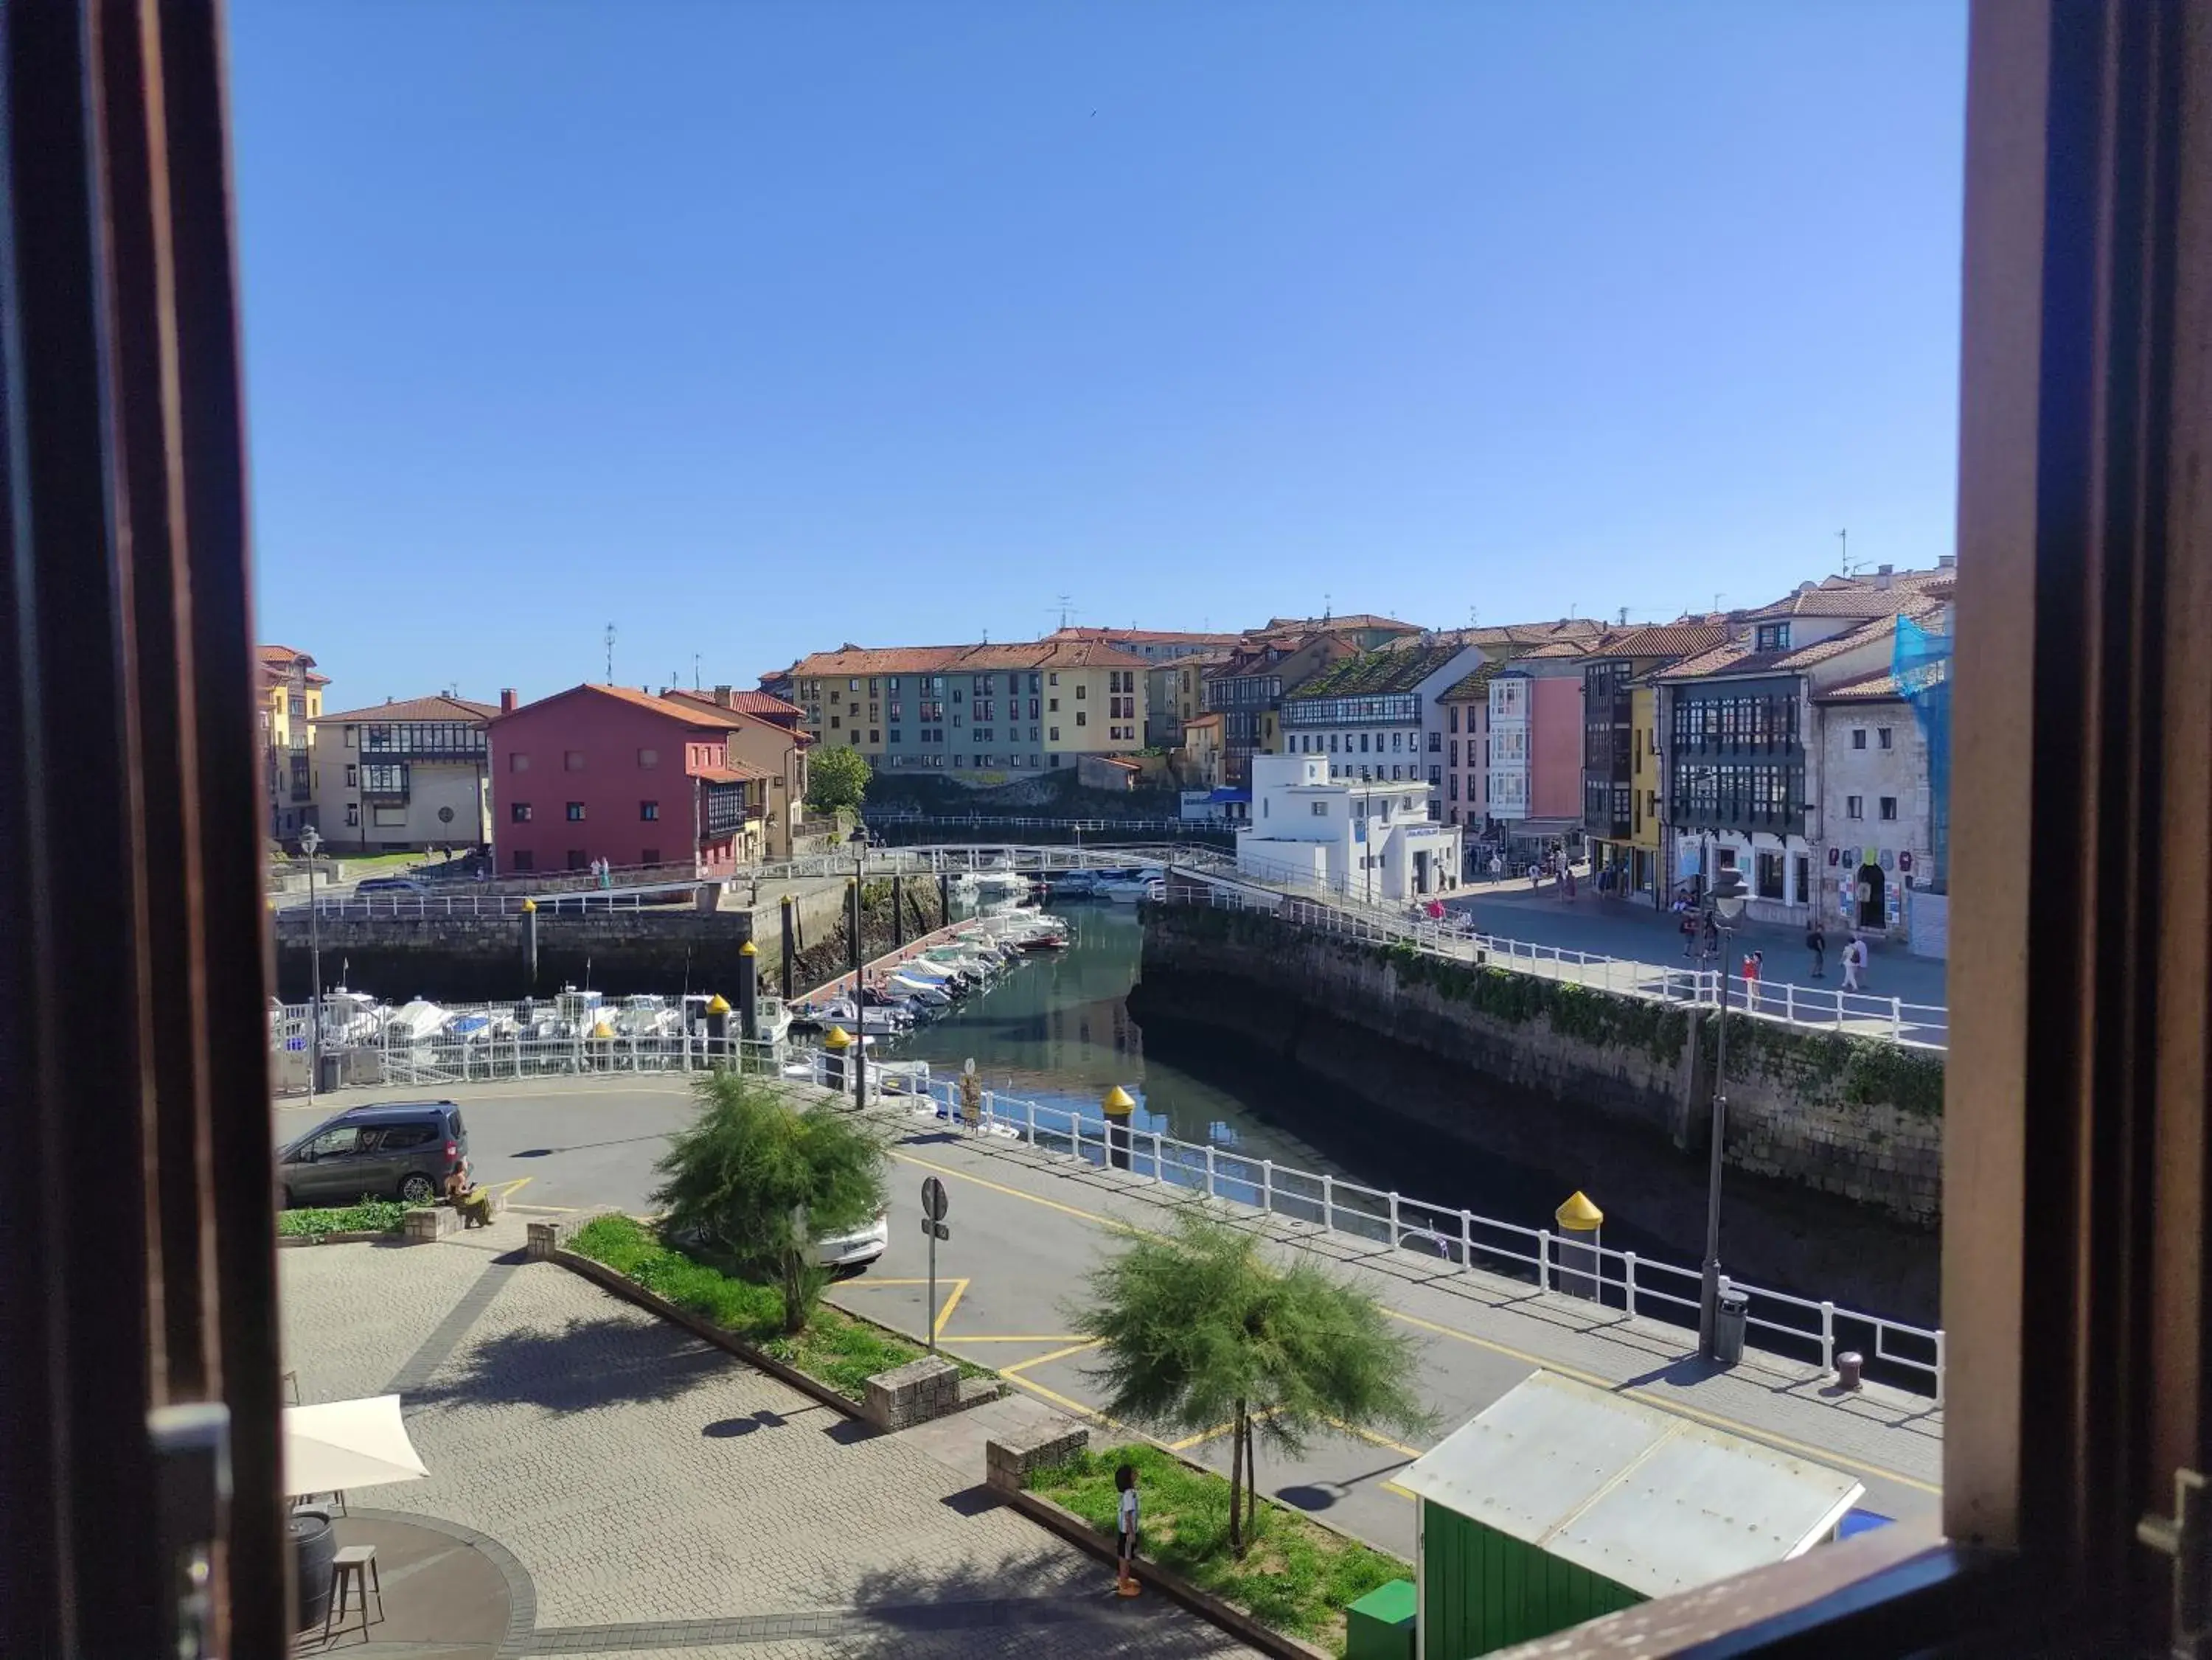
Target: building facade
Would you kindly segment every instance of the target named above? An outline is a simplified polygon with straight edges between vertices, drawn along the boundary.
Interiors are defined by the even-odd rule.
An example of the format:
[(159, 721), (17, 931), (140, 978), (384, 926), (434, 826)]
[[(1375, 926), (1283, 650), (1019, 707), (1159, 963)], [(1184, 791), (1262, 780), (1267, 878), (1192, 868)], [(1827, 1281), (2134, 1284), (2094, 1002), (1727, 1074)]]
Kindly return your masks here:
[(1445, 774), (1448, 717), (1440, 718), (1438, 698), (1484, 659), (1480, 648), (1467, 645), (1401, 643), (1333, 663), (1282, 700), (1279, 749), (1285, 754), (1326, 755), (1331, 778), (1425, 782), (1432, 787), (1428, 803), (1442, 821), (1448, 789)]
[(766, 801), (763, 827), (763, 852), (769, 859), (790, 857), (795, 851), (809, 783), (807, 758), (812, 740), (802, 725), (803, 712), (795, 706), (763, 692), (750, 692), (720, 684), (708, 694), (672, 688), (662, 696), (678, 704), (708, 708), (736, 721), (728, 730), (727, 751), (733, 762), (759, 772), (765, 780)]
[(1228, 652), (1225, 649), (1200, 651), (1158, 662), (1146, 671), (1146, 741), (1147, 748), (1174, 748), (1182, 742), (1183, 725), (1204, 712), (1206, 669), (1227, 659)]
[(1279, 736), (1279, 712), (1282, 700), (1331, 664), (1353, 656), (1358, 648), (1344, 634), (1318, 633), (1243, 645), (1206, 672), (1205, 709), (1221, 715), (1224, 781), (1238, 785), (1249, 783), (1250, 761), (1255, 754), (1270, 753)]
[(262, 645), (256, 648), (258, 670), (258, 736), (262, 754), (265, 834), (288, 843), (317, 820), (312, 749), (312, 722), (319, 716), (328, 677), (316, 671), (313, 657), (286, 645)]
[(1687, 621), (1618, 631), (1596, 642), (1583, 667), (1582, 828), (1590, 850), (1593, 873), (1610, 870), (1623, 891), (1657, 895), (1664, 887), (1658, 878), (1658, 760), (1655, 700), (1647, 677), (1686, 657), (1724, 645), (1731, 636), (1725, 621)]
[(487, 845), (491, 840), (486, 723), (500, 712), (495, 706), (442, 694), (323, 715), (312, 719), (312, 769), (319, 833), (335, 850), (361, 852), (424, 850), (436, 845), (455, 851)]
[(1210, 791), (1224, 785), (1224, 716), (1216, 712), (1197, 715), (1183, 724), (1181, 745), (1176, 755), (1176, 770), (1185, 790)]
[(1332, 778), (1325, 754), (1301, 754), (1253, 756), (1250, 821), (1237, 832), (1237, 868), (1256, 877), (1333, 892), (1368, 903), (1402, 902), (1447, 894), (1459, 886), (1462, 859), (1459, 827), (1433, 821), (1429, 809), (1430, 786), (1422, 781)]
[(1820, 844), (1814, 845), (1816, 905), (1827, 924), (1896, 939), (1909, 934), (1913, 894), (1925, 890), (1934, 879), (1934, 803), (1927, 740), (1894, 676), (1886, 671), (1826, 689), (1815, 696), (1820, 755)]
[(806, 711), (806, 725), (817, 743), (858, 748), (876, 769), (890, 773), (924, 772), (982, 786), (1077, 766), (1085, 755), (1128, 754), (1144, 747), (1146, 660), (1095, 640), (1051, 639), (1022, 644), (869, 649), (849, 645), (802, 659), (787, 672), (794, 701)]
[(495, 866), (501, 875), (580, 869), (602, 858), (618, 867), (674, 867), (704, 879), (721, 878), (764, 856), (769, 786), (767, 773), (732, 755), (730, 739), (744, 718), (726, 711), (622, 688), (587, 683), (494, 716), (488, 724)]

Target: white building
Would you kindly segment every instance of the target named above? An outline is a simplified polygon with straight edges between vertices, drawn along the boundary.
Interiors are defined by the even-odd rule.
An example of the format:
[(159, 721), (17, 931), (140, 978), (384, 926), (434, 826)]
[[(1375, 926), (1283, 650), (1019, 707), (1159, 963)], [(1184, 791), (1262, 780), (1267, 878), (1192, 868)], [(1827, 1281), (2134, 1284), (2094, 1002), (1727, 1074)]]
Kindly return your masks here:
[(1413, 780), (1332, 779), (1327, 754), (1253, 756), (1252, 818), (1237, 833), (1238, 869), (1256, 877), (1336, 892), (1353, 900), (1402, 902), (1455, 889), (1462, 866), (1460, 828), (1429, 818), (1433, 786)]
[(1529, 754), (1532, 683), (1525, 672), (1511, 670), (1495, 675), (1488, 687), (1487, 730), (1489, 737), (1486, 789), (1489, 815), (1502, 821), (1516, 821), (1528, 817)]

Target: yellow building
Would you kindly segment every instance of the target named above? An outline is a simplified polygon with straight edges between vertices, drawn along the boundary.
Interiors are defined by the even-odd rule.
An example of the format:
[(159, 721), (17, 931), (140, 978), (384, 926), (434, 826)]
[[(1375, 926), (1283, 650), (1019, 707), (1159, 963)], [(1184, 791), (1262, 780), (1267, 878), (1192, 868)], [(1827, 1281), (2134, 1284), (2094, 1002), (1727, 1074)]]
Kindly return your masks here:
[(1647, 682), (1632, 686), (1631, 742), (1633, 752), (1631, 782), (1632, 802), (1629, 847), (1631, 891), (1639, 894), (1662, 892), (1657, 877), (1661, 868), (1661, 826), (1662, 820), (1656, 688)]
[(784, 673), (817, 743), (857, 748), (877, 770), (894, 776), (932, 773), (981, 786), (1074, 768), (1085, 755), (1127, 754), (1145, 747), (1147, 662), (1101, 641), (1054, 639), (1018, 644), (878, 648), (848, 646), (802, 658)]
[(317, 820), (311, 723), (321, 715), (326, 677), (315, 671), (313, 657), (286, 645), (262, 645), (256, 648), (260, 676), (258, 722), (264, 766), (264, 825), (267, 836), (289, 842)]

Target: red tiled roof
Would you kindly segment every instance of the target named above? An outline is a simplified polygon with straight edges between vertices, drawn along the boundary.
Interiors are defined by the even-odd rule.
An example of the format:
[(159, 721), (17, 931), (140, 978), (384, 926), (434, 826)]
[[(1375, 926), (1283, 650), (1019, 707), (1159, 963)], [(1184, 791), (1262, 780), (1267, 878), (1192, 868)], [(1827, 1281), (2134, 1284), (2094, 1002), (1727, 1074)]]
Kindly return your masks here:
[(1771, 672), (1787, 673), (1800, 671), (1893, 633), (1897, 614), (1923, 615), (1938, 609), (1938, 603), (1921, 596), (1905, 595), (1903, 605), (1868, 620), (1832, 637), (1797, 648), (1761, 651), (1753, 650), (1750, 640), (1738, 639), (1681, 661), (1650, 678), (1671, 683), (1719, 674), (1739, 676)]
[(1194, 716), (1182, 723), (1185, 731), (1193, 726), (1220, 724), (1224, 722), (1223, 712), (1214, 711)]
[(283, 645), (260, 645), (254, 648), (257, 659), (264, 672), (264, 685), (281, 683), (295, 663), (307, 665), (305, 680), (308, 685), (328, 685), (329, 677), (315, 671), (313, 667), (315, 661), (311, 655)]
[(763, 781), (773, 776), (764, 771), (738, 760), (732, 760), (724, 767), (699, 769), (691, 775), (708, 783), (730, 784)]
[(441, 722), (486, 720), (498, 714), (497, 706), (441, 694), (384, 703), (355, 710), (325, 713), (315, 718), (315, 724), (382, 722)]
[(1166, 643), (1182, 642), (1198, 645), (1233, 645), (1241, 637), (1234, 633), (1166, 631), (1068, 626), (1054, 631), (1046, 639), (1097, 641), (1109, 643)]
[(1817, 694), (1814, 700), (1820, 702), (1902, 700), (1904, 694), (1893, 675), (1886, 671), (1878, 676), (1831, 688)]
[(315, 661), (310, 655), (288, 645), (259, 645), (255, 648), (258, 657), (264, 663), (278, 663), (287, 664), (303, 659), (311, 664)]
[(1752, 619), (1765, 620), (1790, 617), (1877, 617), (1905, 610), (1930, 599), (1948, 599), (1955, 591), (1955, 569), (1942, 568), (1929, 571), (1893, 573), (1886, 582), (1880, 578), (1831, 579), (1820, 585), (1804, 584), (1786, 597), (1747, 614)]
[(586, 682), (526, 705), (514, 711), (491, 714), (492, 721), (507, 720), (536, 711), (556, 700), (584, 693), (614, 698), (690, 727), (732, 730), (750, 724), (753, 718), (714, 707), (689, 703), (679, 703), (630, 688)]
[(1716, 622), (1678, 622), (1631, 628), (1601, 642), (1593, 654), (1606, 657), (1682, 657), (1710, 650), (1728, 641), (1730, 636), (1727, 625)]
[(1286, 632), (1324, 633), (1340, 630), (1388, 628), (1410, 633), (1422, 633), (1420, 626), (1371, 614), (1353, 614), (1318, 618), (1271, 618), (1262, 628), (1249, 631), (1249, 635), (1272, 635)]
[(792, 678), (872, 676), (886, 675), (984, 672), (997, 669), (1051, 669), (1095, 668), (1142, 669), (1154, 666), (1145, 658), (1093, 639), (1049, 639), (1030, 642), (957, 645), (863, 648), (848, 644), (832, 651), (818, 652), (795, 662), (785, 673)]
[[(770, 720), (772, 724), (785, 718), (804, 718), (804, 709), (763, 690), (732, 689), (729, 708), (734, 712)], [(665, 700), (712, 709), (723, 709), (713, 694), (678, 688), (669, 688), (659, 695)]]

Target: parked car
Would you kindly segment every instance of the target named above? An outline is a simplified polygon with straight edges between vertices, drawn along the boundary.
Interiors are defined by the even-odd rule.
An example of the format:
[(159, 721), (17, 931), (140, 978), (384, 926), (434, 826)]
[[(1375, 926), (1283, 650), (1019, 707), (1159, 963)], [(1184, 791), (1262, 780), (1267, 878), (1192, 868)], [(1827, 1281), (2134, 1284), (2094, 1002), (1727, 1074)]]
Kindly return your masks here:
[(278, 1156), (278, 1177), (283, 1208), (327, 1203), (349, 1204), (365, 1196), (395, 1197), (413, 1203), (428, 1203), (441, 1192), (453, 1172), (467, 1170), (467, 1138), (459, 1107), (451, 1101), (365, 1105), (345, 1110), (282, 1149)]
[(888, 1212), (879, 1210), (869, 1224), (843, 1234), (817, 1241), (817, 1256), (820, 1265), (833, 1269), (859, 1269), (872, 1263), (882, 1257), (889, 1246)]
[(356, 884), (354, 891), (356, 896), (371, 896), (380, 894), (406, 895), (422, 895), (431, 892), (429, 885), (416, 878), (403, 876), (381, 876), (364, 879)]

